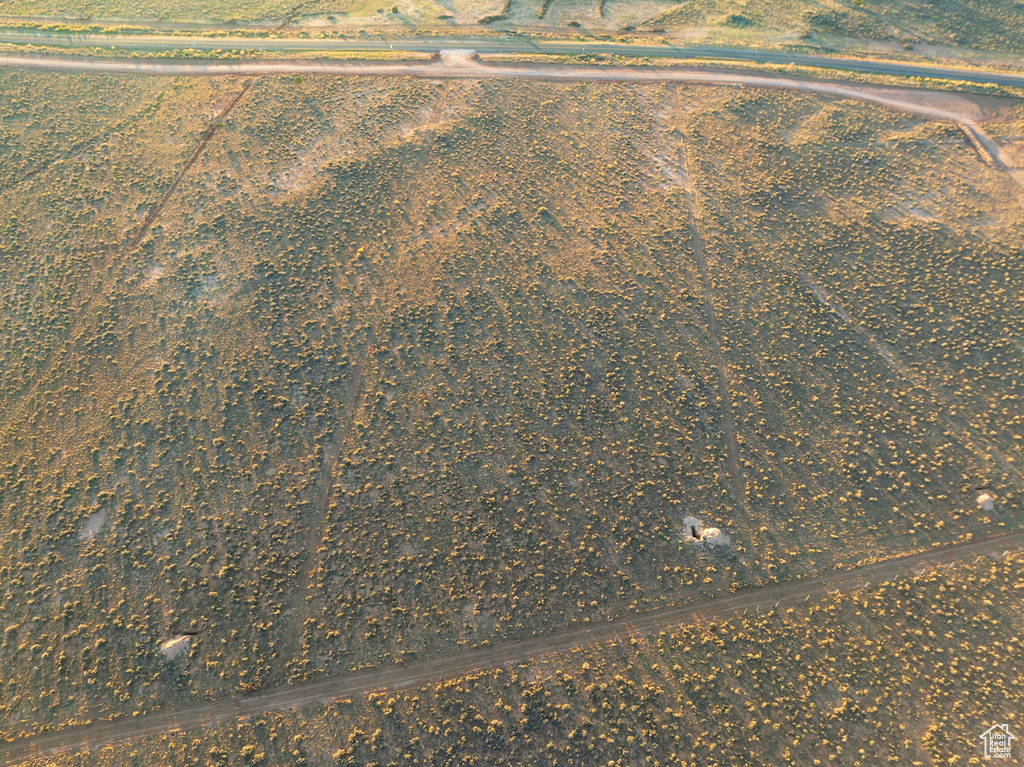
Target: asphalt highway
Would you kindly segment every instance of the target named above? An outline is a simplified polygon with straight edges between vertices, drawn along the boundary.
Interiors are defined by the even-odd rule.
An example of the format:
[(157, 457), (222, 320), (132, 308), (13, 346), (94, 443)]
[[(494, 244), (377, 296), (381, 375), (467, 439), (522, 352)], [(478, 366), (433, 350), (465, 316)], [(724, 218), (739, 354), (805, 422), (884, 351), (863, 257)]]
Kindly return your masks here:
[(684, 624), (791, 608), (836, 592), (851, 592), (919, 570), (1024, 547), (1024, 530), (957, 543), (817, 577), (773, 584), (598, 623), (581, 624), (551, 634), (448, 653), (442, 656), (330, 676), (311, 681), (287, 685), (254, 696), (234, 697), (69, 727), (0, 745), (0, 762), (8, 764), (129, 742), (148, 736), (177, 731), (329, 701), (340, 697), (419, 686), (488, 669), (507, 667), (588, 646), (620, 642), (631, 637), (661, 632)]

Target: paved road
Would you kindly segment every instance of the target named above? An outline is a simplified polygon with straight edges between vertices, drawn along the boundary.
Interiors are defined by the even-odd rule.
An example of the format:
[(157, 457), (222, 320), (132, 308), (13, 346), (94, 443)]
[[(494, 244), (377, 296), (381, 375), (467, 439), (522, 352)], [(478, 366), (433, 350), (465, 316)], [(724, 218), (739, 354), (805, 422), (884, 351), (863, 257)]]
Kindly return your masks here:
[(480, 53), (540, 53), (553, 55), (612, 54), (629, 57), (654, 57), (684, 60), (709, 59), (816, 67), (847, 71), (911, 77), (927, 77), (975, 83), (1024, 87), (1024, 72), (1002, 72), (835, 57), (820, 55), (701, 46), (651, 45), (534, 40), (522, 35), (508, 38), (474, 37), (412, 39), (369, 39), (347, 40), (325, 39), (220, 37), (216, 38), (161, 35), (142, 35), (64, 34), (45, 32), (23, 32), (0, 31), (0, 42), (65, 46), (91, 46), (128, 49), (169, 49), (194, 48), (202, 50), (235, 49), (302, 52), (391, 50), (407, 52), (434, 53), (453, 48), (471, 48)]
[(618, 642), (633, 636), (671, 629), (682, 624), (792, 607), (837, 591), (855, 591), (871, 583), (889, 581), (916, 570), (1024, 547), (1024, 530), (941, 547), (811, 579), (790, 581), (666, 608), (596, 624), (588, 624), (520, 641), (508, 641), (489, 646), (357, 672), (345, 673), (308, 682), (287, 685), (256, 696), (231, 698), (73, 727), (0, 745), (0, 761), (6, 764), (132, 741), (143, 737), (229, 721), (243, 715), (285, 710), (367, 692), (407, 688), (488, 669), (505, 667), (582, 647)]

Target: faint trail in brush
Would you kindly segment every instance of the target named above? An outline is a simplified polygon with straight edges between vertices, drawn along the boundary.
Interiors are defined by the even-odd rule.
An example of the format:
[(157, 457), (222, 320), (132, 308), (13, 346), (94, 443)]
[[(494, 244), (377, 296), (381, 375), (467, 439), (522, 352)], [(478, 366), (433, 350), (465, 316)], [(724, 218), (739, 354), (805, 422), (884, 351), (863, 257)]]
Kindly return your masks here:
[[(303, 627), (311, 612), (308, 606), (311, 599), (309, 591), (313, 574), (321, 560), (319, 553), (328, 516), (335, 475), (342, 448), (350, 433), (362, 396), (365, 366), (377, 345), (378, 327), (383, 319), (384, 307), (390, 305), (390, 301), (381, 301), (369, 323), (369, 335), (362, 358), (354, 370), (344, 411), (332, 434), (330, 447), (325, 453), (320, 475), (317, 482), (317, 495), (314, 506), (316, 516), (310, 522), (305, 543), (307, 558), (300, 572), (297, 589), (302, 601), (296, 606), (289, 636), (290, 648), (286, 653), (286, 661), (293, 659), (303, 638)], [(423, 124), (436, 128), (440, 125), (452, 86), (448, 81), (433, 106), (431, 117)], [(425, 141), (417, 156), (412, 177), (418, 178), (425, 164), (431, 145), (429, 141)], [(394, 262), (393, 246), (389, 251), (388, 259), (381, 271), (382, 280), (381, 291), (390, 294), (392, 290), (386, 264)]]
[(202, 134), (202, 140), (177, 175), (169, 188), (143, 221), (138, 230), (129, 243), (129, 249), (134, 249), (139, 244), (182, 181), (184, 177), (198, 159), (223, 122), (243, 96), (248, 92), (254, 81), (249, 79), (241, 90), (217, 116), (212, 124), (205, 129)]
[(303, 564), (298, 578), (297, 591), (298, 604), (294, 607), (294, 611), (284, 656), (286, 663), (295, 657), (303, 639), (303, 629), (306, 620), (311, 617), (309, 589), (313, 572), (320, 561), (319, 550), (323, 537), (323, 532), (329, 512), (335, 477), (342, 448), (350, 434), (361, 399), (365, 366), (376, 344), (376, 324), (371, 322), (369, 335), (363, 355), (353, 371), (346, 402), (331, 436), (331, 442), (325, 453), (316, 487), (316, 497), (314, 501), (314, 518), (310, 521), (305, 541), (306, 560)]
[(720, 416), (726, 439), (731, 492), (738, 506), (745, 507), (746, 503), (745, 483), (738, 459), (739, 451), (732, 414), (730, 386), (726, 362), (722, 351), (721, 330), (714, 309), (711, 291), (711, 280), (705, 257), (703, 240), (695, 220), (691, 225), (693, 250), (698, 269), (701, 275), (702, 289), (705, 311), (708, 323), (709, 337), (719, 376), (719, 397), (721, 401)]
[(940, 416), (954, 436), (983, 462), (991, 459), (1024, 488), (1024, 476), (1011, 460), (986, 439), (972, 434), (970, 426), (949, 412), (960, 405), (933, 385), (925, 374), (914, 371), (900, 359), (897, 352), (872, 334), (850, 316), (848, 311), (830, 296), (805, 271), (799, 271), (798, 276), (819, 303), (828, 309), (878, 354), (890, 369), (913, 386), (927, 392), (934, 400), (945, 408), (945, 413), (940, 409)]
[[(126, 245), (128, 251), (136, 249), (181, 182), (188, 170), (193, 166), (225, 119), (249, 89), (254, 81), (249, 80), (227, 106), (215, 117), (213, 121), (201, 134), (202, 140), (173, 180), (171, 185), (147, 216)], [(104, 291), (100, 288), (83, 300), (76, 318), (75, 326), (69, 329), (66, 341), (44, 372), (36, 376), (29, 390), (17, 399), (23, 403), (35, 396), (61, 360), (60, 353), (66, 351), (75, 340), (82, 321), (96, 301), (104, 295)], [(6, 436), (11, 428), (18, 428), (20, 422), (7, 407), (8, 416), (5, 420), (5, 426), (0, 437)]]
[(310, 524), (306, 540), (306, 551), (310, 553), (298, 579), (298, 591), (303, 594), (309, 589), (311, 574), (318, 559), (316, 552), (322, 540), (323, 527), (328, 513), (333, 481), (340, 455), (342, 446), (350, 433), (356, 411), (361, 399), (365, 366), (376, 343), (375, 327), (371, 324), (369, 337), (362, 357), (353, 370), (347, 398), (340, 418), (332, 433), (331, 443), (324, 456), (320, 475), (317, 481), (317, 495), (314, 504), (316, 517)]
[(165, 93), (161, 93), (147, 106), (135, 114), (103, 130), (99, 133), (76, 143), (59, 156), (43, 162), (27, 171), (19, 178), (13, 180), (4, 186), (0, 186), (0, 192), (5, 192), (31, 180), (47, 170), (63, 163), (88, 151), (104, 141), (112, 135), (121, 131), (153, 113), (161, 106)]
[[(746, 497), (745, 481), (739, 462), (739, 451), (732, 411), (732, 400), (727, 365), (722, 349), (721, 330), (713, 305), (713, 286), (705, 255), (704, 244), (697, 221), (701, 216), (698, 207), (696, 186), (688, 165), (688, 153), (685, 145), (681, 145), (679, 151), (683, 166), (683, 176), (689, 182), (680, 186), (689, 204), (691, 215), (691, 240), (697, 267), (701, 277), (701, 285), (708, 325), (708, 333), (719, 376), (720, 417), (726, 440), (730, 491), (739, 510), (749, 517), (749, 510)], [(677, 87), (676, 92), (676, 116), (679, 112)]]
[(982, 556), (1000, 556), (1003, 552), (1024, 547), (1024, 531), (1018, 531), (955, 543), (825, 574), (767, 585), (605, 621), (593, 622), (519, 640), (503, 640), (491, 645), (451, 652), (438, 656), (333, 675), (310, 681), (288, 684), (246, 697), (232, 697), (68, 727), (0, 744), (0, 762), (12, 765), (32, 759), (50, 759), (58, 755), (98, 749), (161, 735), (327, 702), (347, 696), (420, 687), (469, 674), (543, 660), (586, 647), (597, 648), (671, 630), (684, 625), (706, 624), (752, 614), (779, 616), (780, 610), (801, 609), (801, 605), (840, 593), (858, 592), (874, 583), (891, 583), (899, 576)]

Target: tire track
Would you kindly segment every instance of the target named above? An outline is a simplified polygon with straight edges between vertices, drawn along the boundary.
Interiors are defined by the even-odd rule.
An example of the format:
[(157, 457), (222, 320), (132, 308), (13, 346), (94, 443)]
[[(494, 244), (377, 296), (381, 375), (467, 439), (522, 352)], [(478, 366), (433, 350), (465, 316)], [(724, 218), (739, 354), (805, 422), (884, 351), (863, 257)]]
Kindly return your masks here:
[[(713, 282), (710, 275), (705, 255), (704, 242), (699, 230), (698, 221), (702, 216), (697, 197), (697, 192), (689, 166), (689, 154), (685, 145), (680, 143), (679, 153), (683, 167), (683, 176), (689, 183), (680, 186), (688, 202), (691, 214), (691, 244), (701, 280), (701, 290), (704, 300), (704, 308), (708, 323), (708, 334), (715, 363), (719, 376), (720, 417), (726, 440), (728, 468), (731, 494), (738, 509), (749, 519), (749, 510), (746, 497), (745, 479), (739, 461), (739, 450), (735, 432), (728, 368), (722, 349), (721, 330), (713, 305)], [(676, 114), (679, 115), (678, 87), (676, 93)]]
[(202, 132), (202, 140), (177, 175), (168, 189), (144, 220), (138, 230), (129, 242), (129, 249), (134, 249), (141, 241), (174, 193), (185, 176), (201, 155), (218, 129), (242, 97), (246, 94), (255, 80), (248, 80), (241, 90), (217, 116), (214, 121)]
[[(303, 629), (306, 620), (312, 616), (310, 589), (312, 576), (321, 560), (319, 553), (323, 540), (323, 530), (327, 520), (334, 476), (343, 446), (349, 435), (362, 395), (365, 366), (377, 345), (378, 329), (384, 319), (384, 306), (391, 305), (393, 275), (387, 265), (394, 264), (395, 254), (393, 248), (388, 248), (388, 259), (381, 267), (379, 290), (389, 297), (374, 310), (369, 323), (369, 335), (363, 355), (353, 372), (348, 398), (340, 421), (333, 431), (330, 450), (326, 452), (318, 483), (315, 505), (316, 517), (310, 523), (305, 545), (308, 556), (300, 571), (297, 590), (301, 600), (295, 608), (289, 634), (289, 650), (284, 657), (294, 658), (303, 638)], [(444, 89), (432, 106), (430, 118), (424, 120), (424, 125), (436, 128), (441, 124), (452, 86), (447, 82)], [(425, 142), (417, 156), (415, 169), (412, 175), (418, 178), (430, 151), (430, 142)]]
[(137, 112), (110, 126), (93, 136), (78, 141), (58, 156), (42, 162), (0, 187), (0, 193), (9, 191), (37, 177), (48, 170), (76, 158), (97, 147), (113, 135), (121, 132), (153, 114), (161, 107), (167, 90), (157, 95), (150, 104), (141, 109)]
[(305, 622), (311, 615), (309, 590), (313, 573), (320, 561), (319, 551), (323, 540), (323, 532), (329, 509), (334, 483), (334, 478), (342, 448), (348, 438), (362, 394), (365, 366), (376, 344), (375, 325), (371, 324), (370, 335), (362, 357), (354, 369), (347, 398), (338, 423), (332, 433), (330, 448), (325, 453), (317, 486), (314, 508), (315, 517), (310, 521), (305, 541), (307, 556), (298, 576), (296, 590), (297, 599), (287, 638), (285, 659), (295, 659), (303, 640)]
[(746, 614), (796, 608), (813, 598), (858, 591), (874, 583), (887, 582), (921, 569), (951, 564), (962, 560), (1024, 547), (1024, 529), (861, 565), (821, 577), (799, 579), (664, 608), (519, 641), (512, 640), (432, 658), (335, 675), (308, 682), (283, 686), (258, 695), (235, 697), (74, 726), (0, 745), (0, 759), (8, 765), (131, 742), (146, 737), (213, 725), (246, 716), (256, 716), (330, 701), (336, 698), (378, 691), (404, 689), (477, 672), (547, 658), (583, 647), (614, 643), (639, 635), (665, 631), (684, 624), (721, 620)]
[[(241, 90), (215, 118), (201, 134), (202, 140), (176, 175), (170, 186), (157, 202), (127, 243), (126, 251), (131, 251), (138, 246), (178, 187), (186, 174), (196, 162), (224, 120), (250, 88), (255, 80), (249, 80)], [(67, 340), (61, 349), (53, 353), (52, 360), (45, 370), (34, 377), (34, 381), (29, 390), (15, 399), (23, 404), (32, 400), (62, 361), (64, 352), (68, 351), (79, 337), (82, 322), (93, 306), (104, 294), (103, 289), (97, 289), (82, 301), (74, 326), (67, 331)], [(4, 427), (0, 434), (0, 438), (6, 437), (11, 430), (21, 428), (22, 419), (8, 408)]]
[(365, 366), (371, 351), (375, 345), (375, 334), (371, 326), (371, 337), (367, 344), (362, 357), (354, 369), (347, 398), (339, 421), (332, 433), (331, 446), (325, 454), (320, 475), (317, 481), (317, 493), (315, 505), (317, 517), (310, 526), (306, 541), (306, 549), (310, 554), (300, 575), (298, 589), (301, 594), (308, 589), (312, 571), (317, 560), (316, 553), (322, 540), (322, 530), (327, 513), (333, 484), (333, 479), (340, 456), (342, 446), (350, 433), (355, 413), (361, 399)]
[[(705, 312), (707, 316), (712, 352), (719, 375), (720, 416), (726, 440), (731, 493), (737, 506), (746, 510), (745, 480), (739, 462), (739, 450), (735, 432), (735, 426), (732, 411), (732, 399), (726, 361), (722, 352), (721, 329), (714, 310), (712, 295), (712, 283), (706, 261), (703, 240), (695, 220), (691, 225), (693, 251), (701, 279)], [(697, 217), (691, 196), (691, 209)]]
[(950, 413), (958, 403), (934, 386), (925, 374), (914, 371), (901, 360), (894, 349), (877, 338), (852, 318), (848, 311), (827, 294), (805, 271), (799, 271), (798, 276), (819, 303), (828, 309), (880, 356), (890, 369), (914, 387), (919, 388), (928, 393), (934, 401), (943, 406), (945, 410), (939, 409), (939, 413), (954, 436), (983, 463), (990, 460), (997, 464), (1006, 474), (1012, 477), (1024, 488), (1024, 476), (1009, 457), (1002, 453), (997, 447), (982, 436), (973, 435), (968, 424)]

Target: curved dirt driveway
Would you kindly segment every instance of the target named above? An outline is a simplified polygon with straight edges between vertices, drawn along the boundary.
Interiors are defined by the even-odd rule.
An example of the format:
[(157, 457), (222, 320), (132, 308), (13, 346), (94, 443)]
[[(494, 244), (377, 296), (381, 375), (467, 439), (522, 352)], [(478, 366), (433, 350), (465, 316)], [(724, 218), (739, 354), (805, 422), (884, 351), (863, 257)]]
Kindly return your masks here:
[(7, 764), (133, 741), (144, 737), (223, 722), (241, 716), (289, 709), (378, 690), (406, 688), (487, 669), (503, 667), (585, 646), (617, 642), (635, 635), (666, 630), (682, 624), (752, 612), (792, 607), (835, 591), (855, 591), (873, 582), (890, 580), (917, 569), (949, 564), (960, 560), (1024, 547), (1024, 530), (954, 544), (814, 578), (797, 580), (746, 590), (718, 598), (706, 598), (681, 606), (673, 606), (601, 623), (585, 625), (519, 641), (509, 641), (432, 658), (336, 675), (308, 682), (287, 685), (256, 696), (231, 698), (76, 726), (0, 745), (0, 761)]

